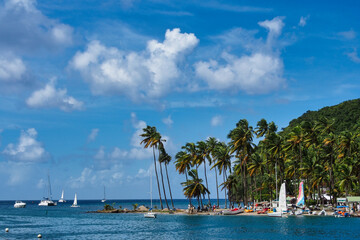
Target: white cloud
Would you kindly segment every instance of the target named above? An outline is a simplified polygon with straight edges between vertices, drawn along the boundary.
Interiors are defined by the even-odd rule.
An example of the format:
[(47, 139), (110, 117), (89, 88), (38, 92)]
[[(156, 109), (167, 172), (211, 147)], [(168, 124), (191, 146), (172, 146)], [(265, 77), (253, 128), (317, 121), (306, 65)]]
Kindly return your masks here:
[(350, 31), (339, 32), (338, 35), (348, 40), (352, 40), (356, 38), (356, 32), (353, 30), (348, 30)]
[(4, 5), (0, 6), (0, 47), (15, 52), (20, 53), (32, 52), (37, 49), (43, 48), (56, 50), (60, 47), (71, 45), (73, 41), (73, 30), (70, 26), (60, 23), (56, 20), (49, 18), (41, 13), (36, 7), (36, 0), (5, 0)]
[(253, 46), (249, 49), (252, 53), (239, 57), (223, 51), (222, 57), (224, 64), (222, 64), (215, 60), (203, 61), (197, 62), (195, 65), (196, 75), (205, 81), (210, 89), (224, 91), (226, 90), (234, 93), (238, 91), (243, 91), (249, 94), (262, 94), (285, 87), (285, 80), (283, 77), (283, 62), (279, 55), (279, 51), (275, 49), (277, 37), (280, 35), (284, 24), (281, 17), (277, 17), (271, 20), (267, 20), (259, 23), (259, 25), (267, 29), (269, 32), (265, 43), (259, 43), (257, 49)]
[(171, 125), (172, 127), (173, 121), (171, 118), (171, 115), (170, 115), (166, 118), (162, 119), (162, 122), (166, 125), (170, 127)]
[(88, 140), (86, 141), (90, 142), (95, 141), (96, 138), (99, 132), (99, 129), (95, 128), (96, 129), (92, 129), (90, 135), (89, 133)]
[(301, 17), (298, 24), (300, 27), (304, 27), (307, 23), (308, 18), (309, 20), (309, 16), (304, 16), (306, 17), (302, 16)]
[(353, 52), (347, 53), (346, 54), (352, 61), (356, 63), (360, 63), (360, 57), (358, 55), (357, 49), (354, 49)]
[(84, 52), (77, 52), (71, 61), (70, 66), (74, 69), (80, 71), (84, 79), (90, 84), (93, 94), (100, 95), (116, 94), (128, 96), (134, 101), (139, 101), (159, 98), (176, 89), (178, 82), (175, 81), (180, 79), (182, 74), (179, 68), (184, 57), (197, 45), (199, 40), (191, 33), (182, 33), (176, 28), (172, 30), (167, 30), (165, 34), (165, 39), (162, 43), (155, 40), (148, 41), (146, 50), (142, 52), (133, 52), (127, 53), (116, 48), (109, 48), (96, 41), (90, 42)]
[(72, 97), (67, 95), (67, 89), (56, 89), (55, 86), (56, 81), (53, 79), (42, 89), (33, 92), (31, 96), (26, 100), (27, 106), (34, 108), (58, 108), (64, 111), (81, 110), (83, 107), (83, 102), (79, 101)]
[(18, 144), (8, 144), (3, 153), (6, 156), (13, 160), (21, 162), (39, 162), (47, 160), (49, 154), (45, 150), (42, 145), (42, 143), (36, 140), (37, 136), (37, 131), (33, 128), (31, 128), (26, 131), (21, 131), (21, 133)]
[(214, 116), (211, 120), (211, 126), (215, 126), (213, 127), (221, 125), (223, 121), (223, 117), (219, 115)]
[(26, 67), (22, 60), (22, 59), (19, 58), (14, 56), (7, 56), (1, 55), (0, 58), (0, 82), (2, 81), (6, 82), (17, 81), (21, 80), (23, 76), (26, 71)]

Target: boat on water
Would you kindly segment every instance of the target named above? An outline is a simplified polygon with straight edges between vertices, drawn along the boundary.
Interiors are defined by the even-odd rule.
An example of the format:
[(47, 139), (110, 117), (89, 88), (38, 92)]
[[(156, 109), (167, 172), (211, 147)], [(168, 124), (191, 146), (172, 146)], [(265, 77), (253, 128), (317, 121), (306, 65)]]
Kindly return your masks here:
[(77, 194), (75, 193), (74, 201), (72, 205), (70, 206), (73, 207), (79, 207), (81, 206), (77, 204)]
[(15, 201), (14, 208), (25, 208), (26, 207), (26, 203), (25, 203), (21, 201)]
[(102, 202), (106, 202), (105, 188), (105, 185), (104, 188), (104, 198), (100, 201)]
[(150, 171), (150, 193), (151, 209), (150, 207), (149, 212), (145, 213), (144, 216), (146, 218), (156, 218), (157, 216), (157, 214), (153, 212), (152, 211), (153, 206), (151, 205), (153, 205), (152, 200), (152, 171)]
[(227, 210), (223, 211), (223, 213), (221, 214), (226, 215), (236, 215), (244, 212), (244, 209), (242, 208), (233, 208), (235, 209)]
[(270, 217), (283, 217), (284, 213), (287, 212), (286, 199), (286, 187), (285, 183), (282, 183), (280, 190), (279, 197), (279, 206), (273, 212), (269, 212), (266, 214)]
[(302, 215), (304, 211), (303, 210), (303, 209), (305, 206), (304, 191), (303, 182), (300, 182), (299, 187), (299, 191), (297, 200), (296, 205), (297, 209), (298, 207), (299, 209), (295, 211), (295, 215)]
[(45, 196), (38, 205), (39, 206), (56, 206), (57, 204), (56, 202), (52, 201), (52, 194), (51, 190), (50, 177), (48, 173), (48, 197), (45, 198)]
[(58, 202), (63, 203), (67, 201), (64, 199), (64, 190), (62, 190), (61, 198), (60, 198)]

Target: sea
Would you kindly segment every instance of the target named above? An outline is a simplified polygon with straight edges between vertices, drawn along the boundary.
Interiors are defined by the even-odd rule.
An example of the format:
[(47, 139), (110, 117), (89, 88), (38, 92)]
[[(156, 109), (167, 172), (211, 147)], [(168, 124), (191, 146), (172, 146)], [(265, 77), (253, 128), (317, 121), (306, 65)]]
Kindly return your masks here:
[[(155, 219), (144, 218), (142, 214), (129, 213), (125, 214), (111, 214), (89, 213), (103, 208), (104, 204), (98, 200), (78, 200), (79, 208), (71, 208), (72, 200), (53, 207), (38, 207), (39, 201), (25, 201), (27, 204), (26, 208), (18, 209), (13, 208), (14, 201), (0, 201), (0, 239), (37, 239), (38, 234), (42, 234), (42, 239), (74, 239), (78, 240), (87, 239), (157, 239), (274, 239), (278, 240), (285, 239), (360, 239), (360, 218), (336, 218), (332, 216), (291, 216), (284, 218), (271, 218), (265, 215), (261, 216), (246, 216), (245, 214), (237, 216), (177, 215), (160, 215)], [(117, 208), (119, 207), (133, 209), (133, 204), (149, 206), (150, 200), (107, 200), (106, 204), (112, 205)], [(188, 200), (173, 200), (176, 208), (187, 208)], [(154, 200), (154, 205), (159, 206), (159, 202)], [(219, 203), (224, 206), (224, 199)], [(5, 232), (5, 228), (9, 228), (9, 232)]]

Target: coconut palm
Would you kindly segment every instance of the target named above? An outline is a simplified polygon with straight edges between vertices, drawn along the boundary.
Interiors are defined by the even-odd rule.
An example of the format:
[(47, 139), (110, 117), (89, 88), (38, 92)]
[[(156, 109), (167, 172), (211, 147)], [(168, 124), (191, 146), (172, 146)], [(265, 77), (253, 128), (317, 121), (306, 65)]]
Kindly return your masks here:
[(160, 150), (159, 161), (160, 163), (164, 163), (168, 185), (170, 196), (171, 197), (172, 209), (175, 209), (174, 205), (173, 200), (171, 189), (167, 166), (170, 162), (171, 160), (171, 156), (167, 154), (164, 147), (163, 147), (158, 150)]
[[(188, 172), (190, 179), (185, 182), (181, 183), (184, 187), (183, 192), (184, 190), (184, 195), (189, 199), (194, 198), (192, 197), (197, 198), (198, 202), (198, 206), (200, 207), (200, 200), (202, 196), (209, 192), (207, 188), (202, 184), (203, 180), (198, 177), (198, 174), (196, 169), (193, 169)], [(203, 208), (203, 206), (201, 203), (201, 208)]]
[(154, 164), (154, 168), (156, 176), (158, 189), (159, 197), (161, 208), (162, 210), (163, 208), (160, 186), (159, 181), (156, 164), (155, 149), (156, 148), (157, 148), (161, 139), (159, 136), (159, 132), (158, 134), (156, 127), (147, 126), (146, 128), (143, 128), (143, 133), (140, 135), (143, 139), (140, 144), (144, 144), (145, 145), (144, 148), (152, 147), (153, 151)]
[[(207, 159), (210, 154), (208, 146), (204, 141), (199, 141), (196, 146), (197, 156), (196, 163), (199, 165), (203, 164), (204, 166), (204, 172), (206, 187), (208, 190), (208, 184), (206, 168), (206, 163)], [(208, 196), (208, 204), (209, 208), (211, 206), (210, 193), (209, 191)]]
[[(215, 149), (218, 144), (219, 143), (217, 139), (213, 137), (209, 137), (206, 141), (207, 147), (208, 149), (210, 154), (208, 154), (207, 159), (209, 163), (210, 167), (212, 165), (214, 158), (214, 153)], [(217, 199), (217, 207), (219, 207), (219, 198), (218, 183), (217, 172), (217, 168), (214, 168), (215, 172), (216, 181)]]

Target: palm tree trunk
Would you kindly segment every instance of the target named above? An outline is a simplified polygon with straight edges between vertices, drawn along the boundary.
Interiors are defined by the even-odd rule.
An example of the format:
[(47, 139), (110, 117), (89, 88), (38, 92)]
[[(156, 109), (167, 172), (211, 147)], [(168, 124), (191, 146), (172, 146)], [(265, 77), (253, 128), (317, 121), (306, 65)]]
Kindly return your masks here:
[[(227, 197), (226, 188), (224, 188), (225, 196), (225, 210), (227, 207)], [(224, 184), (226, 182), (225, 179), (225, 170), (224, 168), (223, 172), (222, 176), (223, 174), (223, 178)]]
[[(188, 180), (187, 171), (185, 171), (186, 181), (187, 183)], [(190, 206), (192, 206), (191, 198), (190, 196), (189, 201)]]
[(155, 152), (154, 147), (153, 145), (153, 149), (154, 163), (154, 167), (156, 175), (158, 190), (159, 194), (159, 198), (162, 211), (163, 210), (163, 206), (162, 202), (161, 193), (159, 181), (158, 176), (156, 164)]
[[(208, 187), (208, 183), (206, 171), (206, 161), (204, 161), (204, 169), (206, 184), (206, 188), (209, 189)], [(210, 193), (208, 193), (209, 207), (211, 207)]]
[(168, 211), (170, 209), (168, 203), (166, 195), (165, 187), (164, 183), (162, 170), (162, 166), (161, 162), (159, 162), (160, 168), (161, 177), (163, 190), (165, 200), (166, 206), (167, 204)]
[(172, 207), (174, 209), (175, 209), (172, 196), (171, 188), (169, 179), (168, 175), (167, 164), (165, 164), (166, 176), (167, 176), (168, 186), (171, 199)]
[(215, 166), (215, 173), (216, 179), (216, 183), (217, 197), (217, 207), (219, 207), (219, 197), (218, 184), (217, 171)]

